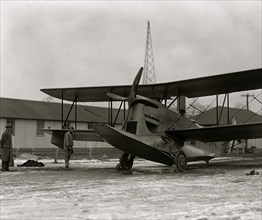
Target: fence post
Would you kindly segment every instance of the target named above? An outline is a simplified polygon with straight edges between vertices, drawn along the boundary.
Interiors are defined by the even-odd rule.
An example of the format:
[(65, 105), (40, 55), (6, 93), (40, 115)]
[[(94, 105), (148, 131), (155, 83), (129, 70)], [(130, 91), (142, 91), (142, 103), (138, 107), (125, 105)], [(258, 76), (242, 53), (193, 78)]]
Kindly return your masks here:
[(57, 162), (58, 156), (58, 147), (57, 147), (55, 152), (55, 156), (54, 163), (59, 163)]

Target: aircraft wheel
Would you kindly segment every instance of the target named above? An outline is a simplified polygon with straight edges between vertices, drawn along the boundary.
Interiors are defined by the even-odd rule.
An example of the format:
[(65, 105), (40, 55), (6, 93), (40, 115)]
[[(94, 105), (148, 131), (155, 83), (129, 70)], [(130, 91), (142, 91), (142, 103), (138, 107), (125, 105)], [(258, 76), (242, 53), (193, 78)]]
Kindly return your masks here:
[(120, 162), (118, 165), (117, 163), (116, 170), (130, 170), (132, 168), (133, 164), (133, 163), (135, 156), (132, 155), (128, 153), (124, 153), (120, 158)]
[(186, 169), (187, 163), (186, 155), (181, 151), (177, 153), (176, 152), (175, 159), (175, 170), (178, 172), (182, 172)]
[(121, 164), (119, 162), (116, 167), (116, 170), (120, 171), (121, 169)]
[(209, 167), (210, 165), (209, 161), (211, 160), (209, 159), (205, 159), (207, 160), (203, 160), (206, 162), (205, 167)]

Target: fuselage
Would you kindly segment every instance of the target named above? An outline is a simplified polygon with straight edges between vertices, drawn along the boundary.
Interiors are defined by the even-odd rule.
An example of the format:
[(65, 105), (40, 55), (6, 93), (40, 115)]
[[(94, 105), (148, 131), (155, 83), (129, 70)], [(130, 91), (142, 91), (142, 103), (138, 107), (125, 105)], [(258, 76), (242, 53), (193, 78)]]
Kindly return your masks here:
[(183, 151), (186, 155), (188, 161), (203, 160), (208, 160), (217, 156), (220, 156), (224, 153), (225, 145), (220, 145), (216, 143), (206, 143), (195, 140), (192, 140), (184, 142), (180, 140), (176, 140), (168, 136), (164, 131), (171, 130), (176, 130), (193, 128), (202, 127), (195, 122), (183, 116), (174, 110), (171, 110), (161, 103), (154, 100), (139, 96), (137, 96), (137, 100), (131, 107), (127, 122), (124, 129), (126, 131), (136, 135), (138, 140), (152, 147), (168, 153), (170, 154), (174, 154), (178, 151)]

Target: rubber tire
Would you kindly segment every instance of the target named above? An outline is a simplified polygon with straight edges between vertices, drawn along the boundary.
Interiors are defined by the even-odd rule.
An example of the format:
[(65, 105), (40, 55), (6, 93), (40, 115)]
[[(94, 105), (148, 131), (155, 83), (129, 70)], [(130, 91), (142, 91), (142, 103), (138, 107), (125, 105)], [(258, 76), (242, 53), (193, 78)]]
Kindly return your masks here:
[(175, 154), (175, 168), (176, 172), (184, 172), (187, 166), (187, 159), (185, 153), (184, 153), (181, 151)]
[(130, 170), (132, 168), (133, 164), (133, 163), (135, 156), (131, 155), (128, 153), (124, 153), (120, 158), (120, 162), (118, 165), (117, 163), (116, 170)]

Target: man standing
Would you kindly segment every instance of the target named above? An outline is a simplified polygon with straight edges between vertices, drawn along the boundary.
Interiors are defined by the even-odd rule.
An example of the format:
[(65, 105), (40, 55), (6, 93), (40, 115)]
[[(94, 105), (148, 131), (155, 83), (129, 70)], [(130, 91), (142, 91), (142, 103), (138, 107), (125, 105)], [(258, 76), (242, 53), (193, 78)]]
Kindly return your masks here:
[(73, 145), (74, 147), (72, 132), (73, 134), (74, 128), (71, 124), (68, 129), (68, 132), (65, 133), (64, 138), (64, 143), (65, 159), (65, 168), (68, 169), (69, 169), (69, 162), (71, 155), (73, 152)]
[(13, 158), (12, 143), (12, 138), (11, 134), (12, 130), (12, 126), (11, 124), (7, 124), (6, 127), (6, 131), (2, 134), (1, 141), (1, 154), (2, 166), (1, 170), (4, 171), (9, 171), (9, 167), (10, 163), (12, 166), (13, 162)]

